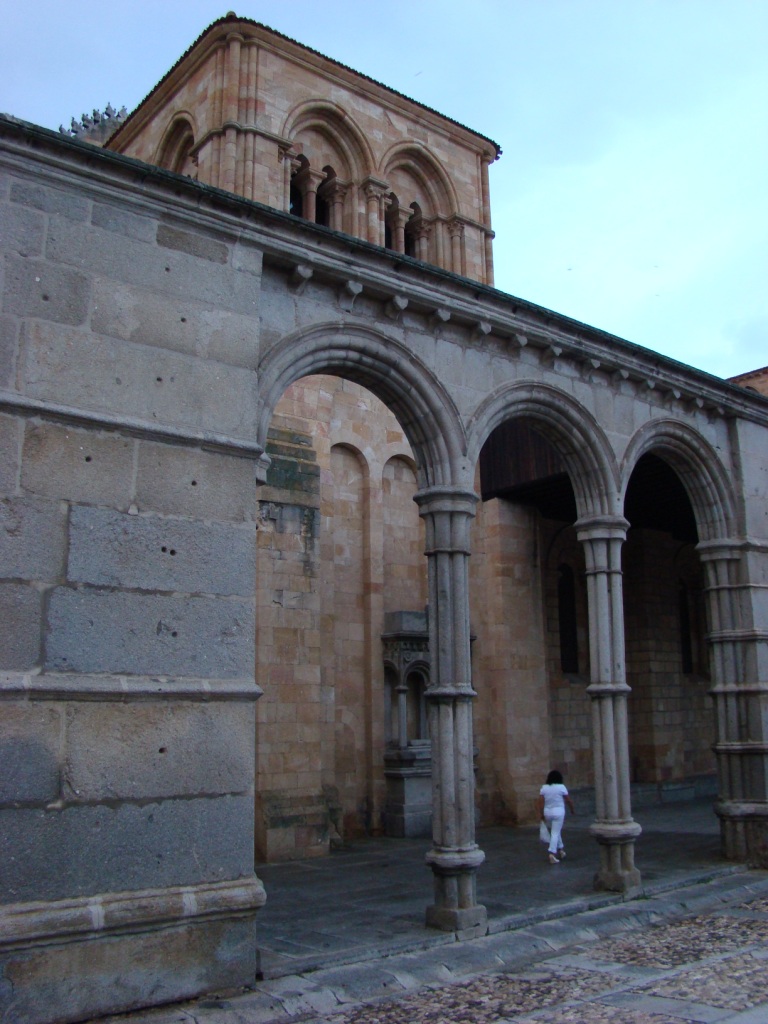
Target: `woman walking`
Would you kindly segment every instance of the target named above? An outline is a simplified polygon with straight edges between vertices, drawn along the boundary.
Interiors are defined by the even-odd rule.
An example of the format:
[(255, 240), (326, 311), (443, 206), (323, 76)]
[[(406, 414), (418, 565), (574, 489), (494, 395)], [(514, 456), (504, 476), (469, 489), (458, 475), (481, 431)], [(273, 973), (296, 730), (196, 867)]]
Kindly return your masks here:
[(549, 864), (556, 864), (566, 856), (561, 834), (567, 805), (573, 815), (575, 811), (574, 805), (563, 782), (563, 776), (558, 770), (551, 770), (548, 775), (546, 782), (541, 788), (538, 800), (538, 809), (541, 820), (546, 826), (550, 834), (548, 853)]

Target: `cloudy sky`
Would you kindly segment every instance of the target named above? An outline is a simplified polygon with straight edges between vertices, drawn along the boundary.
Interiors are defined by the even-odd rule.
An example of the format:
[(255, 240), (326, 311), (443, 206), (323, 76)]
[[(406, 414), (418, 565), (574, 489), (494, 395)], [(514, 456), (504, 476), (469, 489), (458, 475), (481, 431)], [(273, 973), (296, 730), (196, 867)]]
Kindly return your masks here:
[(444, 113), (500, 143), (504, 154), (491, 170), (497, 287), (719, 376), (733, 376), (768, 363), (768, 0), (391, 0), (386, 4), (365, 4), (357, 0), (127, 0), (113, 4), (91, 0), (0, 0), (0, 110), (51, 128), (108, 103), (132, 109), (209, 23), (234, 8), (238, 14), (260, 21)]

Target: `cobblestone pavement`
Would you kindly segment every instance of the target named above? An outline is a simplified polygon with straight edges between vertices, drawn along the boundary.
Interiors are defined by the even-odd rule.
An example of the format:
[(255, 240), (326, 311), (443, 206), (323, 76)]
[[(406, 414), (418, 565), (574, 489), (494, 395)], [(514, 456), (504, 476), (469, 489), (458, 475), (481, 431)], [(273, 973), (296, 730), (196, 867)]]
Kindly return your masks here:
[(228, 997), (205, 999), (180, 1007), (110, 1020), (110, 1024), (127, 1020), (136, 1024), (382, 1024), (599, 1024), (768, 1024), (768, 874), (750, 871), (746, 876), (692, 887), (681, 903), (641, 902), (608, 908), (581, 915), (570, 921), (546, 921), (516, 935), (510, 933), (382, 960), (374, 966), (351, 965), (300, 976), (268, 980), (256, 991)]

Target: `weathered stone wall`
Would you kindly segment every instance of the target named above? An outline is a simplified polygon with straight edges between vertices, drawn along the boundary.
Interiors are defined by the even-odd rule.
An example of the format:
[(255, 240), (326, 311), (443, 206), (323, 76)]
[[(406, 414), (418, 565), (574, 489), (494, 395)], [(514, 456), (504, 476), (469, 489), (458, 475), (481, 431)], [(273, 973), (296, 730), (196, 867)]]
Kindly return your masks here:
[[(91, 194), (62, 169), (48, 167), (31, 176), (9, 168), (0, 172), (0, 246), (2, 250), (2, 462), (0, 508), (0, 600), (3, 634), (0, 716), (0, 903), (16, 943), (0, 949), (2, 973), (12, 993), (11, 1018), (28, 1022), (71, 1019), (145, 1002), (147, 990), (169, 999), (252, 979), (256, 968), (254, 913), (265, 897), (253, 873), (254, 709), (255, 450), (245, 457), (253, 420), (253, 348), (258, 342), (259, 260), (230, 241), (163, 221), (151, 202), (131, 205), (109, 187)], [(52, 952), (39, 945), (52, 933), (62, 937)]]

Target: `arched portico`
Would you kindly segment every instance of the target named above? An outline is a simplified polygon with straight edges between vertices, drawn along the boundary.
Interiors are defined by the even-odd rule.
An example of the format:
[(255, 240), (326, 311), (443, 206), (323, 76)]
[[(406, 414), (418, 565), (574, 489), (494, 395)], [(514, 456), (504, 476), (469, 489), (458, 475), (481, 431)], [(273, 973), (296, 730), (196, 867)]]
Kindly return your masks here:
[(760, 648), (764, 642), (759, 626), (759, 603), (755, 603), (755, 588), (750, 586), (748, 565), (753, 546), (747, 538), (738, 537), (736, 502), (730, 477), (713, 447), (688, 424), (661, 420), (637, 432), (626, 452), (623, 466), (624, 488), (630, 471), (642, 455), (651, 452), (667, 460), (679, 476), (691, 500), (700, 539), (697, 549), (705, 570), (709, 620), (707, 638), (710, 650), (716, 730), (714, 746), (718, 768), (718, 800), (716, 809), (721, 821), (722, 848), (726, 857), (766, 864), (765, 834), (768, 817), (768, 791), (762, 766), (768, 747), (765, 683), (760, 680)]
[(481, 447), (499, 425), (515, 417), (528, 419), (559, 453), (566, 467), (577, 503), (576, 533), (584, 549), (589, 614), (590, 684), (587, 691), (592, 699), (592, 722), (596, 812), (592, 833), (600, 844), (601, 864), (595, 878), (596, 887), (629, 892), (640, 885), (640, 875), (634, 864), (634, 843), (641, 830), (631, 814), (627, 713), (627, 694), (622, 597), (621, 550), (628, 523), (618, 512), (618, 466), (604, 432), (593, 416), (569, 395), (557, 388), (524, 382), (500, 389), (476, 411), (470, 432), (470, 453), (478, 459)]

